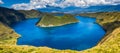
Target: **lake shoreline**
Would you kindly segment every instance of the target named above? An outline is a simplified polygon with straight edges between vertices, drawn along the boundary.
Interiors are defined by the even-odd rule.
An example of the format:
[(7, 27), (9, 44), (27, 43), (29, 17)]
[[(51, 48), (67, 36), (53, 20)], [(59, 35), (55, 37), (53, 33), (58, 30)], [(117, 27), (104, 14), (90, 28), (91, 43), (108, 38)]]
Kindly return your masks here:
[[(1, 31), (2, 34), (1, 34), (3, 36), (3, 38), (1, 38), (3, 41), (0, 42), (0, 51), (6, 50), (6, 51), (9, 50), (9, 51), (14, 51), (15, 49), (14, 48), (17, 48), (16, 50), (18, 53), (19, 51), (26, 51), (27, 52), (26, 50), (32, 50), (27, 48), (32, 48), (32, 49), (35, 49), (37, 51), (40, 49), (40, 47), (38, 47), (37, 48), (33, 46), (31, 47), (28, 46), (28, 47), (22, 47), (18, 45), (15, 43), (17, 39), (16, 39), (16, 36), (18, 38), (18, 34), (16, 34), (16, 32), (10, 32), (15, 30), (12, 30), (10, 27), (3, 24), (0, 24), (1, 25), (0, 27), (3, 29)], [(92, 49), (96, 49), (96, 47), (98, 47), (98, 46), (102, 46), (103, 44), (105, 45), (104, 43), (106, 43), (108, 40), (107, 41), (102, 41), (102, 44), (95, 46), (95, 48), (90, 49), (91, 51)], [(52, 51), (61, 51), (62, 52), (63, 50), (62, 51), (61, 50), (56, 50), (56, 49), (47, 49)], [(73, 51), (73, 52), (77, 52), (77, 51), (73, 51), (73, 50), (65, 50), (65, 51), (69, 51), (72, 52)], [(115, 24), (116, 22), (114, 22), (111, 24), (110, 25), (112, 26), (113, 24)], [(45, 52), (47, 50), (46, 48), (43, 48), (41, 51), (43, 51), (44, 49), (46, 49)], [(114, 29), (110, 30), (112, 33)], [(102, 26), (105, 27), (106, 25), (105, 26), (100, 24)], [(96, 52), (98, 49), (100, 49), (100, 48), (97, 48)], [(109, 24), (109, 23), (106, 23), (106, 24)], [(88, 50), (85, 50), (85, 51), (88, 51)], [(116, 27), (115, 29), (118, 28)], [(110, 34), (110, 32), (108, 34)], [(7, 40), (6, 38), (8, 38)], [(102, 51), (104, 51), (103, 49)], [(110, 35), (113, 36), (113, 35)], [(111, 38), (112, 39), (113, 37)], [(26, 50), (23, 49), (26, 49)], [(2, 26), (4, 26), (2, 27)], [(4, 31), (4, 30), (6, 30)], [(114, 34), (116, 34), (114, 33)], [(4, 35), (4, 34), (6, 34)], [(9, 38), (9, 37), (11, 37)], [(4, 41), (6, 41), (4, 42)], [(110, 48), (112, 48), (110, 47)], [(18, 49), (18, 48), (20, 48)], [(1, 49), (3, 49), (1, 50)], [(119, 14), (118, 14), (119, 15)], [(1, 23), (1, 22), (0, 23)], [(4, 33), (5, 32), (5, 33)], [(109, 38), (109, 37), (108, 37)], [(104, 39), (104, 38), (103, 38)], [(13, 46), (13, 47), (12, 47)], [(108, 46), (109, 47), (109, 46)]]

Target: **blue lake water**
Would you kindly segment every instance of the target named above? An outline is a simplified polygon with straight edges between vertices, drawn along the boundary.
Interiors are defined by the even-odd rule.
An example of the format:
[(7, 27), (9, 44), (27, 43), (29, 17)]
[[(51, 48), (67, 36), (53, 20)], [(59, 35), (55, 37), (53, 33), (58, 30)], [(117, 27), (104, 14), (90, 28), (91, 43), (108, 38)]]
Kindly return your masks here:
[(35, 25), (36, 23), (39, 19), (29, 19), (19, 22), (16, 23), (12, 25), (12, 27), (17, 33), (21, 35), (20, 39), (19, 37), (17, 43), (19, 45), (27, 45), (38, 46), (36, 47), (41, 46), (46, 46), (52, 48), (64, 50), (63, 49), (81, 50), (87, 49), (92, 47), (96, 45), (104, 35), (105, 33), (105, 32), (101, 26), (95, 23), (96, 19), (92, 18), (84, 17), (76, 16), (76, 18), (80, 20), (80, 22), (73, 24), (63, 25), (65, 26), (54, 27), (46, 28), (38, 27)]

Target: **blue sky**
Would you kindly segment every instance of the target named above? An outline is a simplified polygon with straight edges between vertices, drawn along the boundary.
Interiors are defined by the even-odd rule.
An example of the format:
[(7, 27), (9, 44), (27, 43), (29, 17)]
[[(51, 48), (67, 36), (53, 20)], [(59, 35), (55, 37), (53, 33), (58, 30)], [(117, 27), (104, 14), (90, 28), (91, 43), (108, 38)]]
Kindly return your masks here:
[(106, 5), (119, 5), (120, 4), (120, 0), (1, 0), (0, 1), (4, 2), (2, 3), (4, 4), (0, 4), (2, 6), (16, 9), (17, 10), (27, 10), (36, 9), (47, 8), (49, 6), (55, 7), (64, 8), (72, 6), (76, 7), (85, 8), (92, 6)]
[(30, 0), (1, 0), (5, 3), (0, 5), (6, 7), (10, 7), (14, 4), (23, 3), (29, 3)]

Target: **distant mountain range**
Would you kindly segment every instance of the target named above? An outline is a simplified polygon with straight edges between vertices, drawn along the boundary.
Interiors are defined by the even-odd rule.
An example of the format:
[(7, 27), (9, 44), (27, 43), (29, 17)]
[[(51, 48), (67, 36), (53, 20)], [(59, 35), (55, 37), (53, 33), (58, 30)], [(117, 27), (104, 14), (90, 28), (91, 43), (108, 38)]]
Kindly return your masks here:
[(71, 14), (78, 13), (86, 13), (90, 12), (88, 13), (97, 12), (110, 12), (115, 11), (113, 12), (118, 11), (120, 11), (119, 7), (120, 9), (120, 5), (106, 5), (102, 6), (93, 6), (85, 8), (76, 7), (72, 7), (74, 6), (64, 8), (56, 7), (47, 6), (47, 8), (36, 9), (43, 12), (53, 12), (53, 13), (57, 12), (61, 12), (62, 14), (62, 12), (67, 13), (73, 13)]

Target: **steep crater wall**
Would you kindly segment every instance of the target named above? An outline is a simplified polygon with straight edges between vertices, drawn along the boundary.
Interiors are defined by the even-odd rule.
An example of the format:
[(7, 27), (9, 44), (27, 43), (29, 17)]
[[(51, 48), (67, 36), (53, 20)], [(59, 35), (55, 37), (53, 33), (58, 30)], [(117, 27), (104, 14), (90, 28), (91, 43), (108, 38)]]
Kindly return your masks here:
[(81, 16), (86, 16), (94, 18), (98, 19), (97, 20), (96, 22), (102, 26), (106, 32), (106, 34), (103, 38), (99, 43), (98, 45), (104, 43), (110, 36), (111, 35), (107, 35), (113, 32), (113, 30), (119, 27), (120, 27), (120, 12), (100, 12), (98, 13), (91, 13), (79, 14)]

